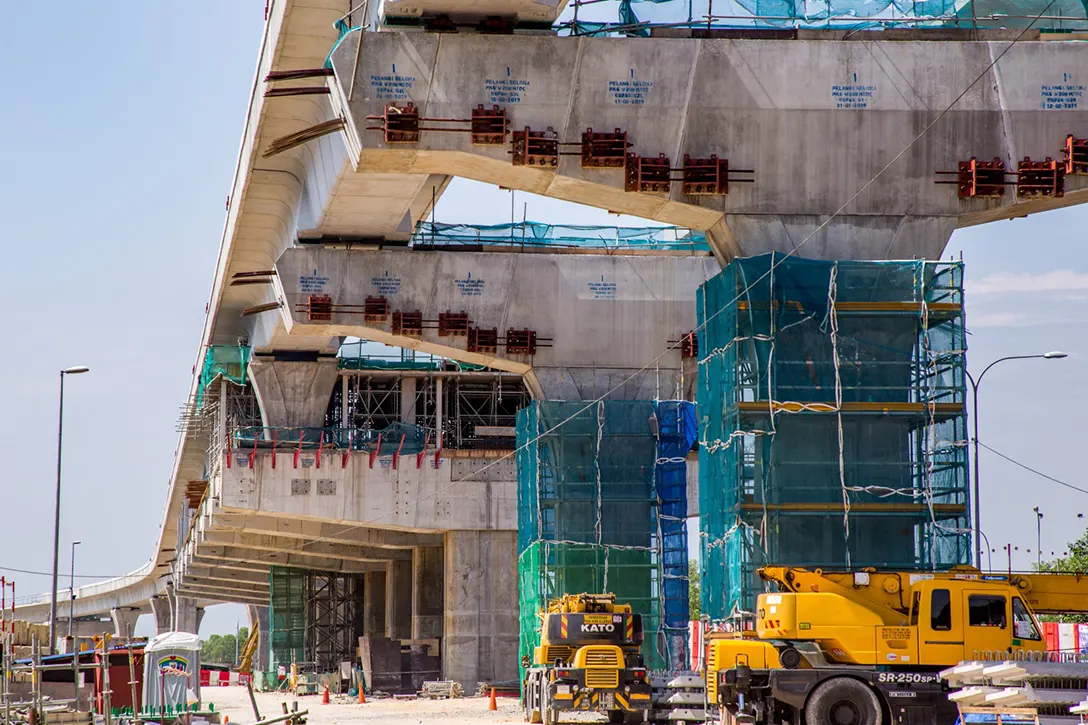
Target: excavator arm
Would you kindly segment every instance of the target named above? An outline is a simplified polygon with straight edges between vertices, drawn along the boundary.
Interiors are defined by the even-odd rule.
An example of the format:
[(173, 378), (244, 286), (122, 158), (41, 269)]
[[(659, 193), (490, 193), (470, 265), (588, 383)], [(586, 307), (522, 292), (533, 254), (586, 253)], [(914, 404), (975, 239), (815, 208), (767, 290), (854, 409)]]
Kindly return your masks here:
[(255, 654), (259, 638), (259, 629), (257, 623), (255, 622), (248, 635), (247, 639), (241, 649), (239, 657), (239, 673), (251, 673), (254, 654)]

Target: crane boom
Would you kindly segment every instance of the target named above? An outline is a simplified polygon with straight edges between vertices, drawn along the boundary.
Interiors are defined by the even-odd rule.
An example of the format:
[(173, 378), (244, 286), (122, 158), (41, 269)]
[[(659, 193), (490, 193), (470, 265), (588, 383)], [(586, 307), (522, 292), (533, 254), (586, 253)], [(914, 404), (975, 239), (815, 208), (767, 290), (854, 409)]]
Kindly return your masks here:
[(1080, 573), (1013, 573), (1009, 580), (1017, 588), (1036, 614), (1064, 614), (1088, 612), (1088, 574)]
[(1015, 586), (1036, 614), (1088, 613), (1088, 573), (1052, 573), (1042, 572), (999, 574), (985, 574), (972, 567), (959, 567), (943, 572), (878, 571), (872, 568), (847, 571), (810, 570), (794, 567), (764, 567), (757, 572), (763, 580), (777, 584), (781, 591), (800, 593), (805, 592), (833, 593), (870, 607), (876, 607), (875, 611), (890, 610), (900, 615), (908, 615), (914, 587), (924, 581), (976, 581)]

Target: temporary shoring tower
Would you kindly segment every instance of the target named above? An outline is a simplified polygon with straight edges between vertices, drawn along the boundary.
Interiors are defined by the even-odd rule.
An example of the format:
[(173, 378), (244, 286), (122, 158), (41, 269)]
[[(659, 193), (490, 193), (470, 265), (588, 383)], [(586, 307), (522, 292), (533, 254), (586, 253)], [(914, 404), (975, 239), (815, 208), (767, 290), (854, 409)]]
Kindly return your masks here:
[(698, 401), (701, 440), (699, 477), (703, 611), (713, 619), (725, 618), (737, 607), (749, 609), (761, 588), (754, 570), (765, 564), (941, 569), (968, 562), (970, 545), (965, 397), (965, 337), (961, 262), (894, 262), (814, 261), (772, 254), (736, 260), (701, 288), (697, 300), (701, 332)]
[(686, 465), (684, 459), (695, 438), (693, 405), (680, 401), (567, 401), (537, 401), (521, 411), (518, 418), (518, 512), (519, 530), (520, 656), (531, 655), (539, 639), (539, 613), (549, 601), (568, 593), (611, 593), (642, 615), (646, 641), (642, 650), (649, 667), (678, 667), (685, 657), (688, 617)]

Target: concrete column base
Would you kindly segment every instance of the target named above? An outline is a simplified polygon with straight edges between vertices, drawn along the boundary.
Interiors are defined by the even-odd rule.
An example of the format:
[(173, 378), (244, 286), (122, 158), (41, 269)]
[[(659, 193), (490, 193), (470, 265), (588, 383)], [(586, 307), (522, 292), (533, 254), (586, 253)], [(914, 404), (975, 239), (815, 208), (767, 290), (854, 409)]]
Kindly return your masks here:
[(517, 574), (517, 533), (513, 531), (451, 531), (446, 533), (444, 572), (445, 576), (443, 643), (442, 661), (443, 679), (459, 681), (469, 691), (473, 691), (480, 680), (517, 680), (519, 676), (518, 650), (519, 636)]
[(412, 562), (403, 560), (388, 561), (386, 573), (385, 604), (386, 637), (393, 640), (411, 639), (412, 633)]
[(319, 427), (324, 425), (325, 415), (338, 373), (338, 361), (334, 358), (323, 358), (310, 362), (282, 361), (266, 358), (255, 358), (250, 360), (249, 371), (266, 426), (290, 426)]
[(386, 571), (372, 571), (364, 573), (364, 634), (370, 637), (384, 637), (386, 629), (385, 615), (386, 609)]
[(174, 621), (175, 631), (199, 634), (199, 628), (204, 612), (204, 608), (196, 606), (196, 600), (189, 597), (175, 596), (176, 606), (175, 617)]
[(416, 640), (441, 638), (443, 629), (444, 570), (443, 551), (442, 547), (417, 547), (413, 549), (412, 566), (413, 585), (412, 590), (412, 639)]
[(169, 597), (165, 596), (157, 596), (150, 599), (150, 603), (155, 620), (156, 630), (156, 634), (160, 634), (170, 631), (171, 625), (171, 606)]
[(139, 609), (129, 608), (112, 608), (111, 613), (114, 626), (114, 637), (123, 642), (126, 642), (132, 639), (135, 626), (140, 614)]

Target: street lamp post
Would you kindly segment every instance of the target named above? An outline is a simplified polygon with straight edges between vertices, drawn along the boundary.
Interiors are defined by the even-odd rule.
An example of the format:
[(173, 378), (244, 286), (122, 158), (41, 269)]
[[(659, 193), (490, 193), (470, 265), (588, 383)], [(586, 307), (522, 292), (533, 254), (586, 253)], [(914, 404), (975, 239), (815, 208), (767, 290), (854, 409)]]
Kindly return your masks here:
[(85, 366), (74, 366), (59, 371), (60, 377), (60, 398), (58, 418), (58, 436), (54, 536), (51, 603), (50, 610), (49, 647), (51, 655), (56, 653), (57, 582), (58, 578), (60, 510), (61, 494), (61, 473), (63, 418), (64, 386), (64, 376), (89, 372), (89, 368)]
[(979, 533), (981, 530), (979, 468), (979, 441), (978, 390), (985, 374), (998, 363), (1011, 360), (1032, 359), (1059, 359), (1067, 357), (1066, 352), (1052, 351), (1041, 354), (1008, 356), (997, 359), (985, 367), (977, 379), (972, 376), (969, 371), (965, 370), (967, 377), (971, 384), (973, 393), (973, 409), (972, 413), (974, 434), (973, 439), (973, 501), (975, 554), (975, 566), (981, 570), (982, 558), (982, 538)]
[(71, 558), (69, 600), (68, 639), (71, 640), (73, 635), (73, 626), (72, 621), (74, 614), (74, 567), (75, 549), (77, 545), (81, 544), (81, 541), (73, 541), (71, 547)]

